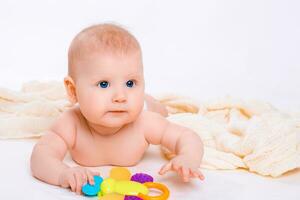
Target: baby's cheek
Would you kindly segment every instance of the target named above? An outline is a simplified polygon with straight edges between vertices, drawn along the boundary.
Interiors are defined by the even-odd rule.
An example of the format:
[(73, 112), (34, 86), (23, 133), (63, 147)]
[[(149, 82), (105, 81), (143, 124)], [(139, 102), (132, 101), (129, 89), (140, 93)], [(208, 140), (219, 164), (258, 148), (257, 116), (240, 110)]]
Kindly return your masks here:
[(136, 101), (132, 101), (130, 107), (131, 111), (134, 115), (138, 115), (143, 109), (144, 103), (144, 99), (136, 99)]
[(86, 98), (85, 101), (80, 103), (81, 110), (86, 118), (90, 121), (92, 122), (96, 122), (99, 121), (99, 120), (103, 114), (105, 110), (105, 104), (98, 99), (97, 97), (93, 97), (91, 96), (90, 98)]
[(105, 110), (107, 106), (104, 105), (106, 105), (104, 101), (98, 98), (92, 98), (88, 103), (90, 112), (97, 114), (105, 112)]

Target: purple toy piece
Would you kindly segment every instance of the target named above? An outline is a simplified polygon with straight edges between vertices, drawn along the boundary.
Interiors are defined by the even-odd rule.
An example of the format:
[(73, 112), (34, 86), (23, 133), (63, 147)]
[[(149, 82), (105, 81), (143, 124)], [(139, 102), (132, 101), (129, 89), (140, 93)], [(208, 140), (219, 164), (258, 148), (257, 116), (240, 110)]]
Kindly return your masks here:
[(125, 200), (142, 200), (142, 199), (136, 196), (130, 196), (126, 195), (124, 199)]
[(138, 173), (134, 174), (131, 178), (131, 181), (133, 181), (141, 183), (149, 182), (153, 182), (153, 177), (147, 174), (143, 173)]
[[(147, 174), (143, 173), (138, 173), (134, 174), (131, 178), (131, 181), (133, 181), (141, 183), (149, 182), (153, 182), (153, 177)], [(124, 199), (125, 200), (142, 200), (142, 199), (136, 196), (130, 196), (126, 195)]]

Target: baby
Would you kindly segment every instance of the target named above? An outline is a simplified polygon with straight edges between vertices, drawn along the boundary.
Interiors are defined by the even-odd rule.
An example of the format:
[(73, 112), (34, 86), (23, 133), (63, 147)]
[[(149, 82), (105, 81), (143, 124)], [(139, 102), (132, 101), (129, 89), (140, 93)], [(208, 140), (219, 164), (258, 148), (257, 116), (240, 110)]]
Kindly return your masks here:
[(167, 172), (172, 170), (178, 173), (186, 183), (191, 178), (205, 179), (199, 169), (203, 153), (203, 145), (199, 136), (191, 130), (168, 121), (164, 116), (167, 116), (166, 109), (157, 101), (144, 93), (145, 86), (143, 72), (142, 54), (140, 46), (134, 36), (121, 27), (111, 24), (100, 24), (84, 29), (74, 38), (69, 48), (68, 61), (68, 75), (64, 80), (65, 87), (70, 101), (74, 104), (72, 108), (64, 112), (38, 142), (34, 147), (31, 158), (31, 168), (33, 176), (47, 183), (70, 189), (80, 195), (82, 185), (86, 183), (94, 184), (93, 176), (99, 174), (82, 167), (69, 167), (62, 161), (69, 150), (73, 160), (81, 166), (98, 166), (105, 165), (132, 166), (139, 162), (150, 144), (162, 145), (177, 155), (160, 169), (159, 174), (163, 175)]

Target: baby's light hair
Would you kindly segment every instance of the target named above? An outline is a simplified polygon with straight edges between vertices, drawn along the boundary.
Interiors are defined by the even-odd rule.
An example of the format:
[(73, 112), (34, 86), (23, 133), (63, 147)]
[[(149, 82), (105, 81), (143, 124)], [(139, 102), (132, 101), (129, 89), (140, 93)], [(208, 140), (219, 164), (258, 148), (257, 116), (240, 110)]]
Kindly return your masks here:
[(68, 54), (68, 73), (71, 77), (74, 75), (74, 71), (76, 67), (76, 60), (81, 58), (92, 53), (111, 53), (116, 54), (125, 55), (132, 52), (141, 51), (139, 43), (133, 35), (125, 29), (120, 26), (106, 23), (107, 24), (99, 24), (88, 27), (83, 30), (77, 34), (71, 43)]

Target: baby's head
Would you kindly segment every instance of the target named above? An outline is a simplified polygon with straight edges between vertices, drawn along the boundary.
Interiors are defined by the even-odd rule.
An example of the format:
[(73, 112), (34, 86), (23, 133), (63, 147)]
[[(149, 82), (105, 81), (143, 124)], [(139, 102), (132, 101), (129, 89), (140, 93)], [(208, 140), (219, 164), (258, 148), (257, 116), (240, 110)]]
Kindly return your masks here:
[(77, 35), (73, 40), (70, 46), (68, 56), (68, 75), (64, 80), (65, 85), (69, 98), (72, 103), (78, 103), (81, 111), (83, 115), (90, 123), (107, 127), (120, 127), (133, 121), (137, 118), (143, 108), (144, 98), (144, 82), (142, 56), (140, 45), (133, 35), (124, 29), (118, 26), (110, 24), (101, 24), (86, 28)]

